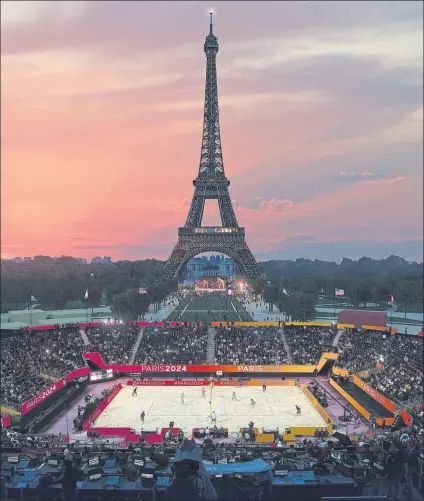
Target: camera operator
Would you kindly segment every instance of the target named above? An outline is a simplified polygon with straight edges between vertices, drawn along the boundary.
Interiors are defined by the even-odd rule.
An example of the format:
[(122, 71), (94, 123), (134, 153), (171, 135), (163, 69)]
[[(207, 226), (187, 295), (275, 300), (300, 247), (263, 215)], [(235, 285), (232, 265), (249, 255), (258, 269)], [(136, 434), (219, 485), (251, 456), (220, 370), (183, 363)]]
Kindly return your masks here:
[(193, 439), (185, 439), (177, 453), (173, 467), (174, 478), (170, 486), (165, 493), (165, 500), (173, 501), (200, 500), (202, 499), (211, 500), (216, 498), (216, 493), (202, 464), (200, 454)]
[(74, 501), (75, 497), (75, 493), (78, 481), (82, 479), (83, 474), (82, 470), (74, 466), (71, 459), (64, 459), (64, 469), (62, 473), (58, 479), (53, 482), (56, 483), (61, 483), (64, 491), (64, 495), (65, 501)]

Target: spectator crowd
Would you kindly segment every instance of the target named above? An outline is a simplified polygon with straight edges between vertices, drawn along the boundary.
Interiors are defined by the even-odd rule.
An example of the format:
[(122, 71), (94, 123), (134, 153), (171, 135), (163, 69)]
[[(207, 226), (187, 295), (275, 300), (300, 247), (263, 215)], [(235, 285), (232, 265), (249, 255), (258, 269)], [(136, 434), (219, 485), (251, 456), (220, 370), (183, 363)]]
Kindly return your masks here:
[(244, 364), (267, 365), (278, 365), (288, 363), (287, 355), (282, 334), (276, 327), (255, 327), (251, 328), (237, 327), (221, 327), (216, 329), (215, 344), (215, 363), (235, 365)]
[(383, 369), (370, 375), (367, 380), (373, 387), (385, 395), (389, 398), (404, 402), (408, 401), (411, 397), (417, 397), (422, 399), (423, 379), (423, 338), (417, 336), (398, 335), (394, 336), (390, 336), (388, 343), (384, 345), (385, 350), (382, 360)]
[(335, 332), (329, 328), (298, 326), (289, 326), (283, 329), (289, 344), (292, 357), (292, 363), (295, 364), (316, 365), (319, 361), (323, 352), (328, 352), (332, 351), (332, 343), (335, 337)]
[(92, 351), (99, 352), (102, 356), (103, 360), (108, 364), (124, 364), (129, 363), (132, 348), (136, 340), (140, 330), (139, 326), (131, 325), (110, 325), (102, 324), (97, 327), (88, 327), (85, 332), (90, 345), (88, 351)]
[(205, 364), (207, 339), (208, 335), (206, 326), (189, 326), (187, 327), (151, 327), (145, 328), (136, 355), (134, 363), (139, 364), (166, 364), (170, 363), (189, 364)]
[(71, 371), (83, 365), (82, 353), (84, 352), (83, 342), (77, 326), (68, 328), (51, 330), (34, 333), (24, 332), (17, 336), (7, 337), (2, 338), (1, 345), (1, 399), (4, 406), (20, 411), (21, 404)]

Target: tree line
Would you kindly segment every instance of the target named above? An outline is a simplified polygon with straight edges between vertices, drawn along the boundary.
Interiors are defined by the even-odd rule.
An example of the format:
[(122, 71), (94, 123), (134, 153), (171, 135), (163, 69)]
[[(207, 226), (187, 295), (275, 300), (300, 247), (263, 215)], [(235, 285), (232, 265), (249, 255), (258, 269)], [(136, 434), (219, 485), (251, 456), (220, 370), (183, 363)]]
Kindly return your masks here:
[[(21, 263), (5, 260), (1, 260), (1, 295), (2, 311), (16, 309), (15, 305), (25, 308), (33, 295), (41, 309), (64, 309), (71, 301), (92, 307), (109, 304), (114, 312), (119, 310), (122, 318), (135, 313), (144, 314), (149, 304), (160, 302), (177, 287), (176, 280), (167, 281), (163, 279), (164, 261), (152, 259), (136, 261), (121, 261), (110, 264), (84, 264), (71, 257), (62, 257), (55, 260), (46, 256), (36, 256), (32, 261)], [(398, 308), (423, 310), (423, 263), (409, 263), (396, 255), (379, 261), (364, 257), (356, 261), (345, 259), (340, 263), (301, 259), (294, 261), (271, 261), (259, 263), (264, 278), (253, 283), (254, 292), (264, 294), (265, 300), (280, 307), (285, 301), (285, 309), (302, 309), (298, 306), (305, 303), (312, 306), (319, 294), (334, 295), (335, 288), (344, 289), (354, 307), (369, 302), (387, 304), (393, 294)], [(146, 288), (148, 294), (138, 294), (138, 288)], [(312, 315), (312, 307), (307, 306), (308, 316)], [(291, 300), (283, 292), (283, 288), (291, 294)], [(88, 288), (88, 300), (83, 299)], [(294, 298), (298, 299), (296, 308)]]

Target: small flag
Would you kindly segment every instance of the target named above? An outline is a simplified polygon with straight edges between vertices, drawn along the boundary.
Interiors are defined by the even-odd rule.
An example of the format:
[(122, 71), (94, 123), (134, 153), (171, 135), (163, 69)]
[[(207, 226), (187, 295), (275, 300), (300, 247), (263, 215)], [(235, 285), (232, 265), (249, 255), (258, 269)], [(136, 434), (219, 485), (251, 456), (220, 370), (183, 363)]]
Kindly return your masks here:
[(230, 289), (228, 289), (227, 293), (229, 296), (233, 296), (234, 294), (234, 290)]
[(84, 299), (88, 299), (88, 287), (85, 292)]
[(30, 301), (33, 302), (38, 302), (38, 300), (35, 296), (31, 295), (30, 297)]
[(147, 292), (147, 290), (143, 288), (139, 288), (138, 290), (139, 294), (146, 294)]
[(394, 299), (393, 295), (391, 295), (390, 304), (394, 304)]
[(335, 291), (335, 295), (338, 296), (344, 296), (344, 290), (342, 289), (337, 289), (336, 287)]
[(284, 295), (290, 296), (289, 295), (286, 290), (286, 289), (283, 288), (283, 291), (282, 291)]

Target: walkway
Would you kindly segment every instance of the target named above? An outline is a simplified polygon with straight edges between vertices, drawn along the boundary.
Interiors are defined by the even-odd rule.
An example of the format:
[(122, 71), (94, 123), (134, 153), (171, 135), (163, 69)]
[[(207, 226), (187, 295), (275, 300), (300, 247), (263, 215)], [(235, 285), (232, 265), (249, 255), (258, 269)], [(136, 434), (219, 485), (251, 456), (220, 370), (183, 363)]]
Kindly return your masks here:
[(339, 329), (334, 339), (333, 340), (332, 345), (333, 347), (337, 347), (339, 343), (341, 337), (343, 333), (343, 330), (341, 329)]
[(144, 328), (142, 327), (140, 327), (139, 333), (137, 338), (131, 350), (131, 356), (130, 354), (129, 364), (133, 364), (142, 338), (143, 336)]
[(284, 315), (274, 304), (272, 313), (268, 309), (269, 306), (259, 294), (256, 301), (253, 300), (249, 302), (247, 301), (242, 301), (242, 303), (248, 312), (252, 317), (256, 321), (266, 321), (267, 318), (270, 321), (278, 321), (284, 319)]
[(212, 365), (214, 365), (215, 361), (215, 336), (216, 332), (214, 327), (208, 327), (207, 352), (206, 350), (206, 363)]
[(284, 331), (284, 328), (282, 328), (277, 331), (281, 334), (285, 348), (287, 355), (287, 362), (288, 364), (292, 364), (292, 356), (291, 349)]
[(82, 329), (80, 329), (79, 332), (83, 340), (84, 344), (85, 345), (87, 346), (91, 344), (86, 335), (85, 331)]

